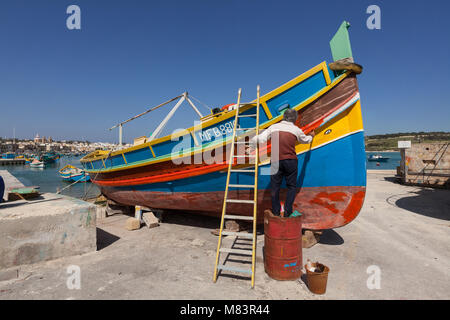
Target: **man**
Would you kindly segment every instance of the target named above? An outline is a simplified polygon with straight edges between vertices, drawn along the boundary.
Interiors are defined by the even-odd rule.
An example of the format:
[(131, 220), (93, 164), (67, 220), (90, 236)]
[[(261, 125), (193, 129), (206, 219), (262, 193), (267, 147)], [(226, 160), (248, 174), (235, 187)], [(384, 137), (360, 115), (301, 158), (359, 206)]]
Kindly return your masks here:
[(272, 142), (271, 167), (271, 187), (272, 209), (273, 214), (279, 216), (281, 209), (279, 196), (281, 184), (284, 176), (288, 190), (284, 207), (284, 216), (287, 217), (292, 214), (294, 201), (296, 196), (298, 167), (298, 162), (297, 155), (295, 151), (295, 147), (297, 142), (308, 144), (312, 142), (312, 140), (315, 135), (314, 130), (309, 135), (305, 135), (302, 130), (295, 125), (297, 118), (297, 111), (288, 108), (283, 115), (283, 120), (279, 123), (275, 124), (271, 126), (261, 134), (251, 139), (250, 144), (251, 149), (255, 148), (256, 143), (265, 143), (270, 137)]

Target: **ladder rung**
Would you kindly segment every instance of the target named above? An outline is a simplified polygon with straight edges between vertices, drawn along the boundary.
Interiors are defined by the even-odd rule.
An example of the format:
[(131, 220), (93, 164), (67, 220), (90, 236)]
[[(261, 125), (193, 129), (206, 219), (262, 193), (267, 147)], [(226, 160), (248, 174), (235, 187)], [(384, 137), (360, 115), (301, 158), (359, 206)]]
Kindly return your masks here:
[(240, 232), (222, 231), (222, 235), (234, 236), (239, 237), (251, 239), (253, 239), (253, 235), (252, 233)]
[(236, 188), (252, 188), (256, 187), (254, 185), (234, 184), (229, 184), (229, 187)]
[(251, 141), (235, 141), (236, 144), (246, 144), (250, 142)]
[(256, 105), (256, 102), (249, 102), (247, 103), (240, 103), (240, 105)]
[(246, 115), (238, 115), (238, 118), (247, 117), (255, 117), (258, 115), (256, 114), (248, 114)]
[(236, 172), (251, 173), (255, 173), (255, 170), (254, 169), (250, 170), (238, 169), (231, 169), (230, 172)]
[(254, 200), (245, 200), (231, 199), (227, 199), (226, 202), (229, 203), (239, 203), (254, 204)]
[(233, 253), (237, 254), (246, 255), (252, 256), (252, 250), (237, 249), (229, 248), (222, 248), (218, 251), (225, 253)]
[(257, 127), (254, 127), (250, 128), (236, 128), (236, 130), (255, 130), (256, 128)]
[(252, 270), (250, 269), (244, 269), (228, 266), (222, 265), (218, 265), (217, 268), (219, 270), (223, 270), (227, 271), (238, 272), (247, 274), (252, 275)]
[(253, 155), (233, 155), (233, 157), (238, 158), (254, 158), (257, 156)]
[[(253, 220), (253, 217), (252, 216), (248, 216), (232, 215), (226, 215), (225, 214), (224, 219), (229, 219), (246, 220)], [(253, 204), (253, 200), (251, 200), (252, 202)], [(226, 201), (229, 202), (229, 200)]]

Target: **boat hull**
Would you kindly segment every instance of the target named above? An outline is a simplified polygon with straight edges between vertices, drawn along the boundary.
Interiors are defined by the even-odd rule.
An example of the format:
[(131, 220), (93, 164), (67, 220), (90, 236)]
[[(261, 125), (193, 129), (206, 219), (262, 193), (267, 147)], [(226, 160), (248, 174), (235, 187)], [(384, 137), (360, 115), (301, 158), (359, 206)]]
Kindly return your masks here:
[[(303, 227), (312, 230), (324, 230), (343, 226), (355, 219), (359, 212), (364, 200), (366, 187), (340, 187), (314, 187), (298, 188), (293, 207), (304, 215)], [(155, 204), (160, 209), (182, 210), (209, 216), (220, 217), (223, 203), (224, 191), (190, 193), (184, 192), (171, 193), (146, 191), (124, 190), (113, 188), (107, 188), (101, 187), (102, 193), (108, 198), (123, 204), (133, 206), (137, 204), (155, 208)], [(264, 210), (271, 207), (270, 189), (258, 190), (258, 206), (257, 223), (263, 223)], [(247, 216), (251, 214), (251, 205), (239, 204), (227, 204), (227, 213), (231, 214)], [(252, 191), (243, 192), (229, 191), (229, 197), (239, 199), (252, 199)], [(281, 189), (280, 198), (285, 200), (286, 194), (286, 189)]]
[[(345, 137), (299, 154), (298, 163), (297, 193), (293, 207), (304, 215), (303, 228), (318, 230), (340, 227), (352, 221), (360, 211), (365, 197), (366, 174), (363, 132), (356, 132)], [(153, 208), (195, 211), (202, 214), (212, 216), (220, 216), (224, 197), (223, 187), (226, 182), (226, 169), (198, 176), (166, 182), (115, 187), (111, 186), (101, 186), (102, 193), (108, 198), (126, 205), (140, 205)], [(271, 208), (270, 163), (259, 167), (258, 192), (258, 222), (261, 223), (266, 209)], [(252, 215), (251, 205), (229, 203), (227, 207), (227, 213), (239, 215)], [(253, 200), (253, 190), (233, 190), (229, 189), (229, 199)], [(253, 174), (244, 173), (230, 177), (230, 184), (252, 184)], [(286, 195), (286, 189), (282, 188), (280, 195), (282, 202)]]
[(36, 164), (30, 163), (30, 167), (33, 168), (44, 168), (45, 166), (45, 164), (43, 163)]
[(388, 162), (389, 158), (387, 158), (373, 159), (369, 158), (368, 161), (373, 162)]
[(73, 175), (69, 176), (61, 175), (61, 177), (64, 181), (73, 182), (79, 181), (82, 182), (86, 182), (90, 181), (90, 176), (88, 175), (81, 174), (79, 175)]

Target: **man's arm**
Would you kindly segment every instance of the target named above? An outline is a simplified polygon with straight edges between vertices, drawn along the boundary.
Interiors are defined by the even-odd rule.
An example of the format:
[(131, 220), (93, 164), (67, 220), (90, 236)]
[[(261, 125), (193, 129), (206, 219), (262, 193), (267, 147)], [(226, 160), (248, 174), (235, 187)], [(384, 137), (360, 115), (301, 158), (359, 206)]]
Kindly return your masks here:
[(312, 142), (313, 137), (315, 136), (315, 132), (313, 131), (311, 131), (310, 135), (305, 135), (303, 131), (300, 129), (298, 129), (297, 134), (297, 140), (302, 143), (308, 144)]
[(252, 150), (256, 149), (256, 145), (259, 141), (259, 143), (264, 143), (270, 138), (271, 134), (271, 129), (269, 126), (269, 128), (263, 131), (263, 133), (259, 134), (259, 135), (252, 138), (249, 142), (249, 146)]

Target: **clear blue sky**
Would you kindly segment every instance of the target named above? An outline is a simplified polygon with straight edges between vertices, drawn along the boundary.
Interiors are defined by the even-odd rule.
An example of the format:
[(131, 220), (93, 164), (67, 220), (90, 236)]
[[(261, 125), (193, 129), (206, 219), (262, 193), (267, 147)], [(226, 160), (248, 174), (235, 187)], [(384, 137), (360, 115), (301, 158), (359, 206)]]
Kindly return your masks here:
[[(359, 0), (335, 1), (177, 0), (152, 1), (54, 0), (5, 0), (0, 2), (0, 136), (12, 137), (15, 126), (17, 138), (31, 138), (37, 133), (59, 139), (81, 139), (117, 142), (117, 131), (107, 131), (109, 127), (187, 90), (194, 96), (212, 106), (221, 106), (235, 101), (238, 87), (243, 87), (245, 100), (254, 99), (256, 85), (260, 84), (263, 92), (269, 91), (324, 60), (332, 61), (328, 42), (344, 19), (351, 23), (350, 33), (355, 61), (365, 66), (359, 80), (366, 135), (409, 131), (449, 131), (450, 123), (450, 1), (369, 1)], [(169, 109), (161, 109), (123, 127), (125, 140), (151, 133)], [(81, 30), (67, 30), (66, 25), (66, 9), (71, 3), (81, 7)], [(372, 4), (381, 6), (381, 30), (368, 30), (366, 8)], [(187, 105), (183, 105), (170, 129), (191, 125), (195, 115)], [(208, 110), (199, 105), (204, 114)]]

